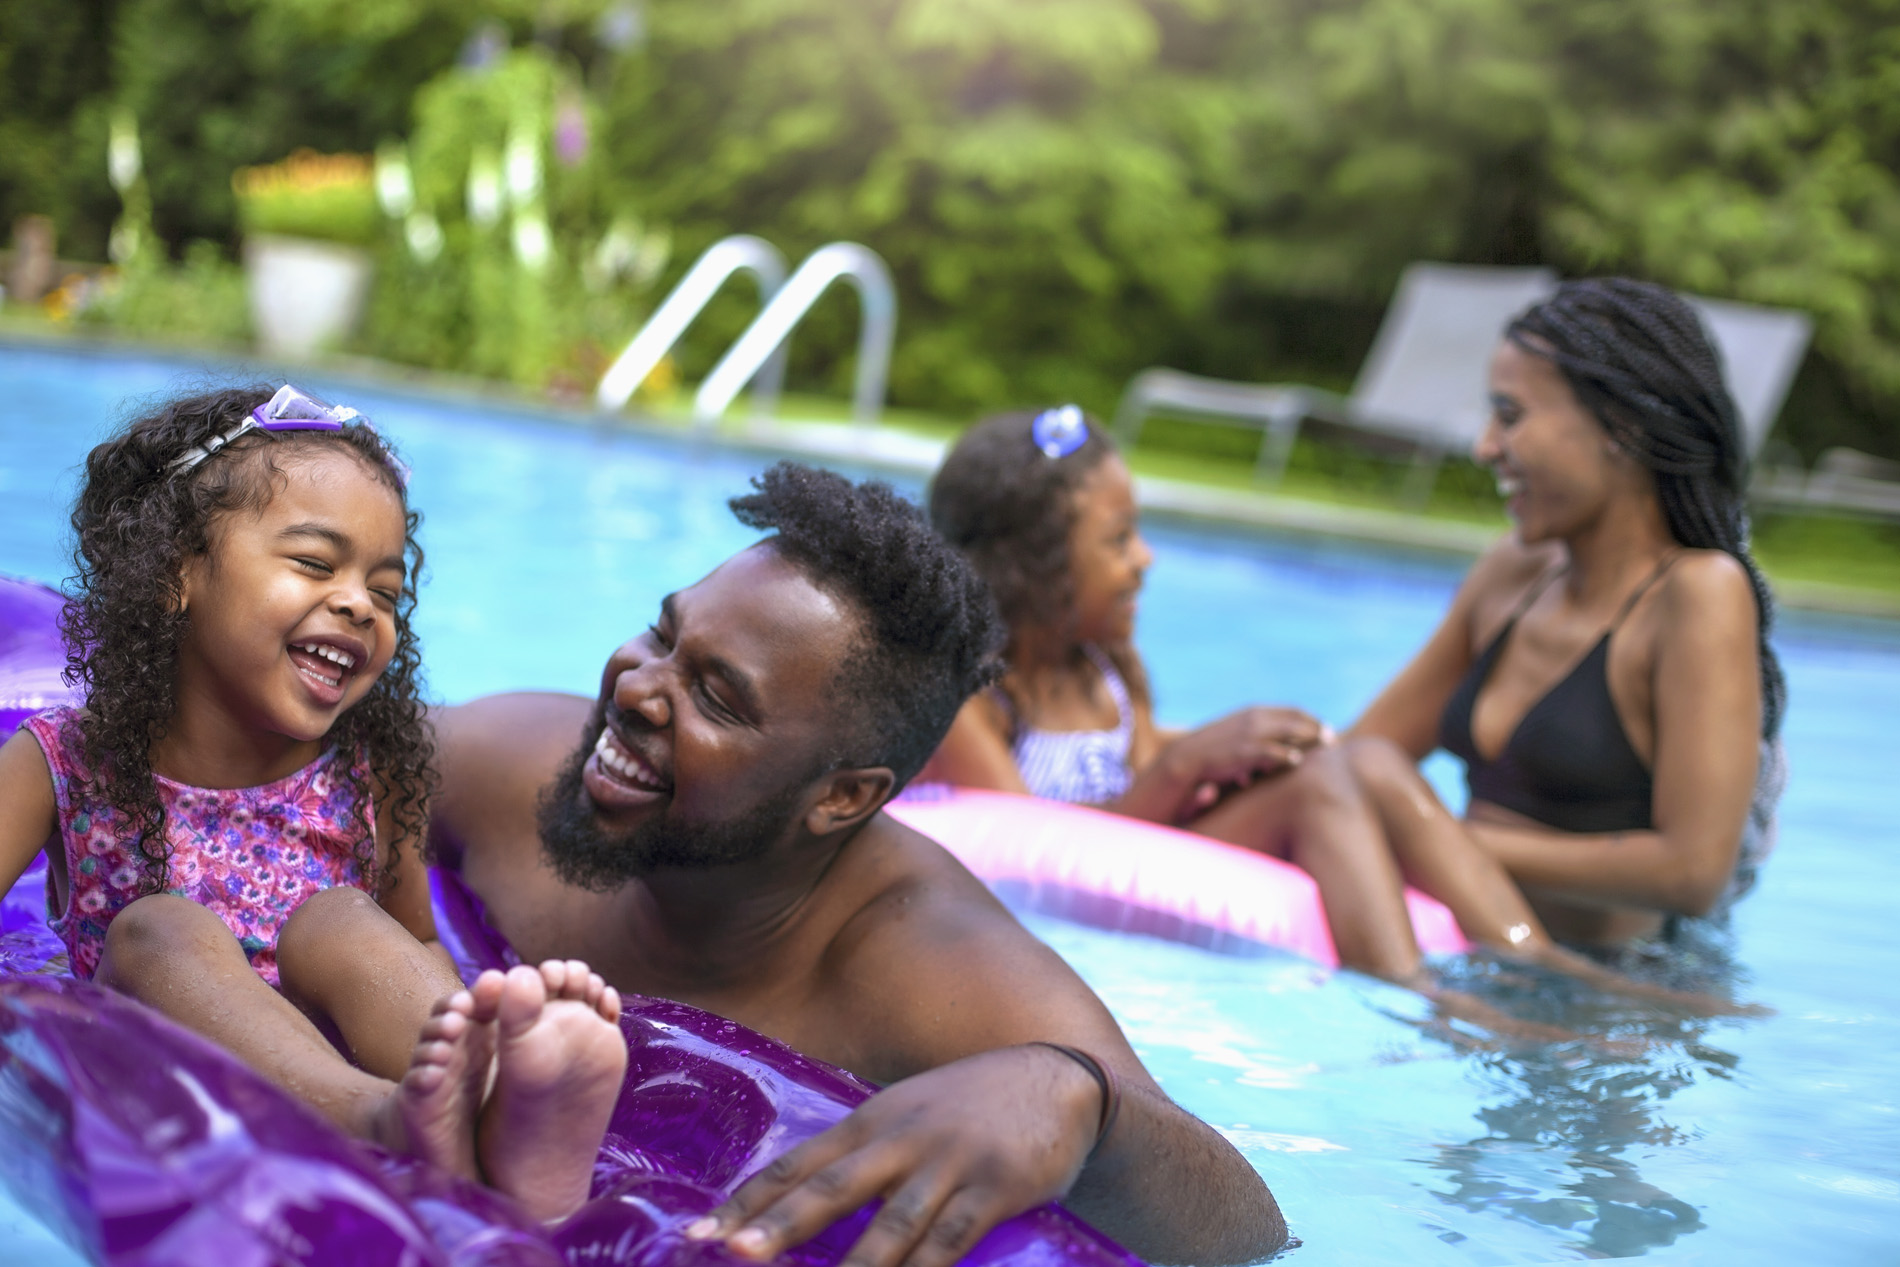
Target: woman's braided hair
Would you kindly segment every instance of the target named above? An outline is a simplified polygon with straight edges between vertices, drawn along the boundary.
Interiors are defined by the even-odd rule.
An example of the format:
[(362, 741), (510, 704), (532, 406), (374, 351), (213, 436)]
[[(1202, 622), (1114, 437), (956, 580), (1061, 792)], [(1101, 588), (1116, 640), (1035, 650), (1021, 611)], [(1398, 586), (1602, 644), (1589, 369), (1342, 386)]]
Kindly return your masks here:
[(1565, 281), (1552, 298), (1532, 307), (1508, 325), (1505, 337), (1519, 348), (1556, 364), (1577, 398), (1622, 449), (1653, 473), (1669, 533), (1684, 547), (1724, 550), (1743, 565), (1757, 602), (1764, 738), (1777, 735), (1785, 703), (1785, 679), (1769, 640), (1774, 614), (1772, 592), (1749, 550), (1749, 518), (1745, 500), (1747, 462), (1737, 410), (1724, 382), (1719, 355), (1694, 310), (1674, 292), (1656, 284), (1621, 278)]
[[(67, 649), (66, 680), (85, 695), (78, 726), (95, 793), (126, 816), (146, 872), (146, 892), (163, 891), (169, 884), (164, 810), (150, 763), (151, 749), (166, 731), (176, 705), (174, 674), (189, 615), (180, 609), (183, 571), (189, 559), (209, 553), (218, 518), (267, 505), (282, 478), (281, 458), (319, 446), (342, 448), (390, 488), (404, 505), (406, 577), (395, 613), (396, 643), (392, 659), (369, 693), (340, 718), (329, 733), (364, 829), (355, 851), (367, 874), (378, 874), (371, 794), (351, 757), (360, 754), (387, 797), (397, 840), (425, 840), (427, 804), (435, 783), (433, 737), (423, 718), (418, 644), (411, 621), (423, 557), (415, 535), (421, 518), (410, 509), (388, 445), (371, 427), (353, 422), (336, 431), (249, 432), (186, 471), (173, 470), (172, 462), (232, 429), (273, 394), (271, 388), (235, 388), (168, 401), (92, 450), (73, 517), (75, 569), (60, 622)], [(393, 878), (396, 841), (382, 880)]]

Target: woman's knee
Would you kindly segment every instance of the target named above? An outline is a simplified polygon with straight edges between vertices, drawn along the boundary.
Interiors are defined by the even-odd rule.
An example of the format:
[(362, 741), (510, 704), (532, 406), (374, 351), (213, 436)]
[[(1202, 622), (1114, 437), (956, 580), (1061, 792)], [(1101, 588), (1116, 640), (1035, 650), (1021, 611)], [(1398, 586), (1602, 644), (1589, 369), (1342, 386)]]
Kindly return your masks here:
[(1192, 826), (1197, 832), (1285, 858), (1300, 841), (1329, 838), (1356, 830), (1363, 825), (1366, 807), (1349, 770), (1331, 746), (1309, 752), (1299, 766), (1260, 781), (1229, 796)]

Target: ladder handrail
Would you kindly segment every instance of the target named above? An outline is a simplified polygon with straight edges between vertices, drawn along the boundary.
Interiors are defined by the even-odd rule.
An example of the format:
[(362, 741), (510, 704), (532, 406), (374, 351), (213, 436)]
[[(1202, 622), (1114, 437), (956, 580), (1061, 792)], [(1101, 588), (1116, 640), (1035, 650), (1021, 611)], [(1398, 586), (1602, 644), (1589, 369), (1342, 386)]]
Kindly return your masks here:
[[(783, 254), (771, 243), (754, 235), (729, 235), (708, 248), (667, 296), (603, 376), (596, 391), (596, 406), (605, 411), (619, 411), (730, 276), (739, 271), (750, 271), (758, 282), (762, 306), (768, 306), (785, 285), (788, 269)], [(762, 413), (770, 413), (784, 382), (785, 356), (781, 354), (757, 364), (755, 399)]]
[(814, 251), (775, 295), (704, 380), (694, 399), (694, 426), (703, 430), (715, 424), (746, 384), (776, 358), (781, 365), (793, 329), (833, 282), (843, 279), (852, 283), (860, 296), (861, 322), (854, 390), (854, 420), (861, 425), (874, 425), (883, 401), (895, 332), (896, 300), (891, 275), (881, 258), (867, 247), (851, 242), (833, 242)]

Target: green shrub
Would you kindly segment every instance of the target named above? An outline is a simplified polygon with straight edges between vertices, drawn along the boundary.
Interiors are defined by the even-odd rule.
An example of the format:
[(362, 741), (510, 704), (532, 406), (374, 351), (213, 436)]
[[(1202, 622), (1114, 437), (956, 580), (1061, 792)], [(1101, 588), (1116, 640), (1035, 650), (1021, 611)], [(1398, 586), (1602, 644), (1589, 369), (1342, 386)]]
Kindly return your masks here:
[(131, 334), (171, 341), (198, 342), (230, 347), (249, 342), (251, 330), (245, 275), (241, 268), (228, 260), (216, 243), (201, 241), (189, 243), (179, 265), (157, 260), (134, 261), (102, 284), (102, 295), (82, 311), (80, 319)]
[(279, 163), (238, 169), (231, 182), (237, 196), (240, 222), (245, 232), (302, 237), (362, 246), (370, 245), (382, 238), (383, 217), (377, 205), (371, 162), (366, 156), (350, 154), (323, 155), (301, 148)]

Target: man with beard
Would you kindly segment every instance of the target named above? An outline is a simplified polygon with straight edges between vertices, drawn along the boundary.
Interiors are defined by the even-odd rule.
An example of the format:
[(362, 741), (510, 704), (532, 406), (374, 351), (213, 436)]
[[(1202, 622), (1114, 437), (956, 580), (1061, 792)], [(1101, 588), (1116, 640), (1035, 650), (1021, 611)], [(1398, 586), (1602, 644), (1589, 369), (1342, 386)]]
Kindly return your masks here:
[(779, 1159), (689, 1232), (756, 1260), (770, 1259), (874, 1198), (885, 1203), (846, 1263), (851, 1267), (938, 1267), (955, 1261), (997, 1221), (1056, 1197), (1142, 1256), (1162, 1262), (1235, 1263), (1259, 1259), (1284, 1243), (1285, 1227), (1264, 1182), (1223, 1138), (1167, 1100), (1139, 1062), (1106, 1009), (1058, 956), (1033, 938), (945, 850), (879, 812), (931, 754), (966, 697), (995, 679), (1001, 629), (987, 594), (969, 566), (890, 488), (782, 462), (731, 504), (743, 523), (776, 532), (662, 603), (658, 621), (612, 654), (596, 701), (551, 694), (492, 696), (439, 717), (443, 786), (434, 808), (439, 856), (458, 862), (494, 922), (525, 959), (582, 957), (619, 989), (681, 1001), (727, 1017), (888, 1086), (832, 1130)]

